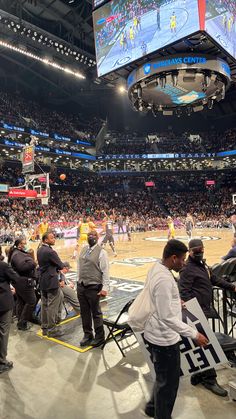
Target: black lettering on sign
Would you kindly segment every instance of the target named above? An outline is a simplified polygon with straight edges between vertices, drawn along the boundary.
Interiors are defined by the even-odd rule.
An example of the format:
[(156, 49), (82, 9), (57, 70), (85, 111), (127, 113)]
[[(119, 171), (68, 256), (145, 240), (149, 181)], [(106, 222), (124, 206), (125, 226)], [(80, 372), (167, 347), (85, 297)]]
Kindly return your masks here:
[(194, 323), (199, 320), (195, 315), (188, 310), (187, 309), (183, 309), (182, 313), (182, 317), (183, 321), (184, 322), (188, 324), (188, 319), (191, 320), (192, 323)]
[(180, 343), (180, 352), (184, 354), (186, 352), (188, 352), (193, 349), (193, 345), (192, 347), (193, 341), (185, 337), (182, 337)]
[(193, 354), (197, 354), (200, 356), (195, 358), (198, 362), (200, 369), (204, 369), (210, 366), (210, 364), (208, 360), (204, 351), (204, 349), (199, 347), (193, 351)]
[(210, 344), (206, 346), (205, 349), (205, 350), (209, 350), (213, 358), (216, 363), (216, 364), (220, 363), (220, 360), (212, 344)]
[(186, 354), (185, 356), (187, 361), (188, 361), (188, 363), (190, 367), (188, 370), (190, 374), (196, 373), (196, 372), (200, 370), (200, 367), (195, 365), (192, 359), (190, 354)]

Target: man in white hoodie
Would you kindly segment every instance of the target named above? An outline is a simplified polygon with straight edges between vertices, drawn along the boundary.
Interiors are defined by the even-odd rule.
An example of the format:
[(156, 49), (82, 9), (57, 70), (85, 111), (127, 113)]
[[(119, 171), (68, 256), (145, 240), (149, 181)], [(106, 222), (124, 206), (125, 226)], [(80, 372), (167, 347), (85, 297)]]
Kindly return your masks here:
[(182, 321), (181, 308), (181, 301), (177, 284), (171, 270), (178, 272), (183, 268), (186, 255), (188, 250), (184, 243), (174, 239), (169, 241), (164, 248), (162, 262), (154, 264), (149, 273), (149, 283), (151, 296), (155, 307), (155, 311), (151, 317), (147, 321), (145, 326), (144, 337), (151, 353), (156, 375), (156, 379), (151, 400), (147, 404), (145, 410), (145, 414), (156, 419), (171, 419), (171, 415), (174, 405), (179, 385), (180, 369), (180, 350), (179, 346), (180, 336), (190, 337), (200, 346), (205, 346), (208, 342), (207, 338)]

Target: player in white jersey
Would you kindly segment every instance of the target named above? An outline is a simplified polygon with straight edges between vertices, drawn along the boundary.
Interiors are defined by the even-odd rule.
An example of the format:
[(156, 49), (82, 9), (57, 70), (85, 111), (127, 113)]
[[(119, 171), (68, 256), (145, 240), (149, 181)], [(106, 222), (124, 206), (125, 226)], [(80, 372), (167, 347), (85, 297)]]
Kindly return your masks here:
[(187, 215), (185, 223), (186, 233), (188, 237), (189, 242), (192, 238), (192, 234), (194, 226), (194, 223), (193, 218), (190, 213), (187, 213)]

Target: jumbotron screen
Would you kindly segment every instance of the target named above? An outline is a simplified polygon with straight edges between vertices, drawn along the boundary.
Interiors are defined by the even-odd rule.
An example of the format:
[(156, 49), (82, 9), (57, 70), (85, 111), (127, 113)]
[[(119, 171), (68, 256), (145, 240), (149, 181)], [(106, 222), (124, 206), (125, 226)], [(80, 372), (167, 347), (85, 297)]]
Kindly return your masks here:
[(206, 7), (206, 32), (214, 39), (232, 56), (236, 58), (236, 0), (208, 0)]
[(199, 19), (198, 0), (112, 0), (93, 12), (94, 35), (96, 50), (98, 76), (102, 76), (119, 68), (125, 66), (138, 59), (178, 40), (185, 37), (190, 34), (196, 32), (200, 29)]

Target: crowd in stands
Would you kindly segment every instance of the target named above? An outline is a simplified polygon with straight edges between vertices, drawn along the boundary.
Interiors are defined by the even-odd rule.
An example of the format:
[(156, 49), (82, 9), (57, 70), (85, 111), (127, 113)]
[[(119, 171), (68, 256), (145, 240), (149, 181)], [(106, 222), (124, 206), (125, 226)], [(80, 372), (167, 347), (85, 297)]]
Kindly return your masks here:
[(66, 114), (62, 112), (47, 108), (32, 100), (27, 100), (19, 94), (10, 94), (5, 92), (1, 92), (0, 107), (0, 121), (2, 122), (14, 124), (18, 126), (28, 127), (46, 132), (56, 133), (74, 138), (93, 140), (99, 131), (102, 125), (102, 121), (98, 118), (90, 118), (86, 120), (84, 116), (79, 113), (75, 114)]
[[(160, 174), (147, 178), (142, 176), (126, 177), (112, 177), (72, 173), (67, 176), (68, 184), (59, 184), (57, 175), (52, 179), (51, 190), (51, 195), (48, 206), (42, 206), (40, 201), (34, 200), (11, 200), (4, 195), (0, 196), (0, 233), (1, 241), (7, 242), (12, 241), (19, 233), (31, 229), (32, 233), (36, 226), (45, 218), (51, 223), (59, 223), (62, 227), (69, 222), (71, 227), (77, 225), (81, 216), (86, 215), (90, 216), (97, 222), (101, 222), (104, 217), (104, 213), (120, 215), (129, 220), (131, 231), (142, 231), (165, 228), (167, 227), (166, 217), (170, 214), (173, 218), (177, 227), (183, 226), (187, 212), (191, 213), (200, 227), (230, 227), (230, 217), (236, 211), (232, 203), (232, 194), (235, 190), (235, 175), (234, 171), (227, 173), (215, 173), (216, 184), (213, 189), (207, 189), (205, 185), (206, 177), (204, 173), (199, 175), (195, 173), (168, 176)], [(19, 173), (12, 168), (6, 169), (0, 175), (0, 182), (11, 178), (13, 184)], [(155, 188), (151, 189), (145, 187), (145, 181), (154, 180)], [(22, 174), (20, 180), (24, 182)]]
[(124, 133), (110, 132), (107, 136), (103, 147), (99, 153), (103, 155), (110, 154), (133, 154), (156, 153), (208, 153), (224, 151), (236, 149), (236, 129), (228, 129), (223, 132), (218, 132), (214, 129), (196, 134), (188, 132), (185, 132), (181, 134), (175, 133), (171, 130), (165, 132), (148, 134), (142, 137), (135, 133)]

